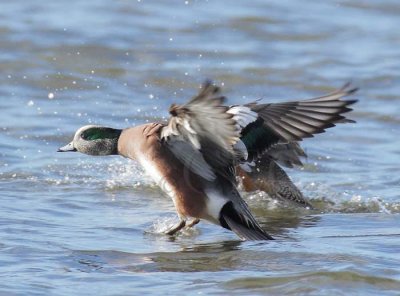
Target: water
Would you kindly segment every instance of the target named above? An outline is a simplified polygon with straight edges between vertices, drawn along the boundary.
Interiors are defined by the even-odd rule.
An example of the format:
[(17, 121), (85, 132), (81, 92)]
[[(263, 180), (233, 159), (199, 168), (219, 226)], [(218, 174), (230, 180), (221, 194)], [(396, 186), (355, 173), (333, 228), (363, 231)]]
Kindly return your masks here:
[[(236, 1), (228, 4), (224, 1), (1, 1), (0, 18), (0, 79), (1, 133), (0, 183), (1, 192), (0, 223), (0, 295), (103, 295), (161, 294), (280, 295), (400, 295), (400, 165), (399, 47), (400, 7), (398, 1), (384, 0), (379, 2), (355, 0), (322, 2), (312, 1)], [(351, 116), (358, 124), (342, 125), (303, 143), (309, 156), (303, 169), (288, 170), (293, 180), (312, 201), (318, 210), (311, 211), (278, 204), (259, 192), (244, 195), (261, 224), (278, 240), (269, 243), (240, 242), (235, 235), (205, 222), (171, 239), (158, 232), (177, 221), (172, 204), (134, 162), (118, 157), (96, 158), (75, 154), (56, 154), (56, 149), (70, 141), (75, 130), (82, 125), (92, 123), (121, 128), (165, 118), (167, 109), (172, 102), (181, 103), (193, 95), (201, 82), (209, 77), (222, 84), (230, 103), (246, 102), (262, 97), (270, 101), (305, 98), (327, 92), (349, 80), (361, 88), (356, 96), (360, 100)]]

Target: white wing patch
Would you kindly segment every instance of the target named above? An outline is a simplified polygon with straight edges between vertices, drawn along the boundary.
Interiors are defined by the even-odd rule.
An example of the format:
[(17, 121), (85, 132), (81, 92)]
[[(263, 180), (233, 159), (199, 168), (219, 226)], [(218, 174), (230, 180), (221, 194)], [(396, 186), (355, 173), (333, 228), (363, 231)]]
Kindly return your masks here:
[[(226, 112), (233, 115), (233, 119), (236, 123), (239, 130), (241, 130), (251, 123), (257, 120), (258, 114), (250, 109), (249, 107), (243, 106), (234, 106), (229, 108)], [(246, 147), (244, 143), (240, 140), (239, 140), (234, 144), (233, 148), (237, 159), (241, 161), (245, 161), (248, 157), (248, 152)]]
[(258, 114), (250, 109), (249, 107), (243, 106), (234, 106), (227, 110), (227, 113), (232, 114), (233, 118), (241, 129), (245, 127), (249, 124), (257, 120), (258, 116)]

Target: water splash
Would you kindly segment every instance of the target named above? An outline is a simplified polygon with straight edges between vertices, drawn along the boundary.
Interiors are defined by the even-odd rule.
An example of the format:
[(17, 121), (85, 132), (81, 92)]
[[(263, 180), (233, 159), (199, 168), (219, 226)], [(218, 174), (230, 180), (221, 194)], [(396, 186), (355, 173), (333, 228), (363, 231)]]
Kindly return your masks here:
[[(400, 202), (390, 202), (378, 196), (373, 196), (363, 195), (358, 193), (340, 192), (335, 191), (327, 185), (319, 184), (313, 182), (305, 185), (296, 184), (303, 193), (309, 200), (314, 207), (319, 213), (376, 213), (393, 214), (400, 213)], [(278, 209), (284, 207), (296, 208), (296, 206), (270, 197), (265, 192), (259, 191), (248, 193), (241, 193), (245, 199), (251, 206), (256, 208), (261, 205), (264, 208), (270, 210)]]
[[(165, 232), (169, 230), (173, 227), (179, 223), (179, 219), (175, 216), (172, 216), (168, 217), (160, 218), (156, 220), (155, 220), (151, 226), (146, 231), (147, 233), (154, 234), (160, 234), (165, 235)], [(197, 233), (198, 233), (198, 231), (196, 227), (190, 227), (192, 228), (185, 227), (181, 231), (180, 230), (178, 235), (183, 236), (192, 236)]]
[(106, 190), (115, 190), (129, 188), (139, 188), (144, 185), (151, 184), (151, 182), (141, 168), (133, 161), (124, 159), (113, 162), (108, 165), (106, 169), (109, 174), (105, 184)]

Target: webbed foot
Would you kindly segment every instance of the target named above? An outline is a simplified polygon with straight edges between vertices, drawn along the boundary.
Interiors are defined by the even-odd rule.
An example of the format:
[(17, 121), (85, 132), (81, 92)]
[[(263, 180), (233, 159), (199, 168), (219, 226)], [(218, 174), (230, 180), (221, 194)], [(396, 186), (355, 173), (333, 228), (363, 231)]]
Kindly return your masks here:
[(173, 235), (175, 234), (183, 228), (185, 227), (186, 223), (186, 221), (185, 220), (181, 220), (179, 223), (168, 230), (164, 232), (165, 234), (169, 235)]

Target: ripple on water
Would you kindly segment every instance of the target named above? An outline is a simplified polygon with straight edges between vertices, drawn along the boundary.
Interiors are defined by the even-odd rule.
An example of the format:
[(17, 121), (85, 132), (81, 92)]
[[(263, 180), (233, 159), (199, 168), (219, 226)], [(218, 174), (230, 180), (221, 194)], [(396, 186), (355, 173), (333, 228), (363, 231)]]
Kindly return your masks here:
[[(326, 1), (258, 1), (177, 1), (74, 1), (2, 1), (0, 24), (1, 55), (0, 96), (0, 151), (0, 295), (80, 295), (181, 294), (226, 294), (398, 295), (399, 288), (399, 155), (399, 70), (398, 1), (351, 0), (339, 3)], [(184, 103), (207, 77), (213, 79), (223, 86), (229, 105), (262, 99), (266, 102), (277, 102), (322, 95), (352, 79), (361, 90), (354, 95), (359, 101), (350, 115), (358, 124), (341, 125), (303, 143), (308, 155), (304, 168), (287, 170), (295, 183), (312, 202), (316, 210), (297, 208), (269, 198), (264, 192), (242, 193), (260, 223), (277, 240), (270, 242), (242, 242), (229, 231), (205, 222), (170, 238), (161, 233), (178, 221), (173, 204), (134, 162), (115, 157), (93, 158), (78, 154), (61, 154), (54, 151), (69, 142), (78, 126), (95, 123), (120, 128), (147, 122), (165, 120), (170, 103)]]
[[(258, 293), (267, 293), (271, 295), (290, 295), (294, 294), (321, 295), (331, 295), (335, 293), (341, 294), (342, 287), (346, 285), (346, 293), (353, 294), (351, 293), (359, 294), (361, 286), (364, 294), (365, 295), (377, 295), (383, 292), (394, 292), (400, 290), (400, 281), (388, 278), (374, 276), (359, 272), (353, 271), (320, 271), (316, 272), (309, 272), (287, 276), (253, 277), (238, 278), (227, 282), (222, 285), (227, 288), (234, 294), (246, 293), (246, 291), (250, 291)], [(320, 287), (323, 282), (325, 287), (322, 291)]]

